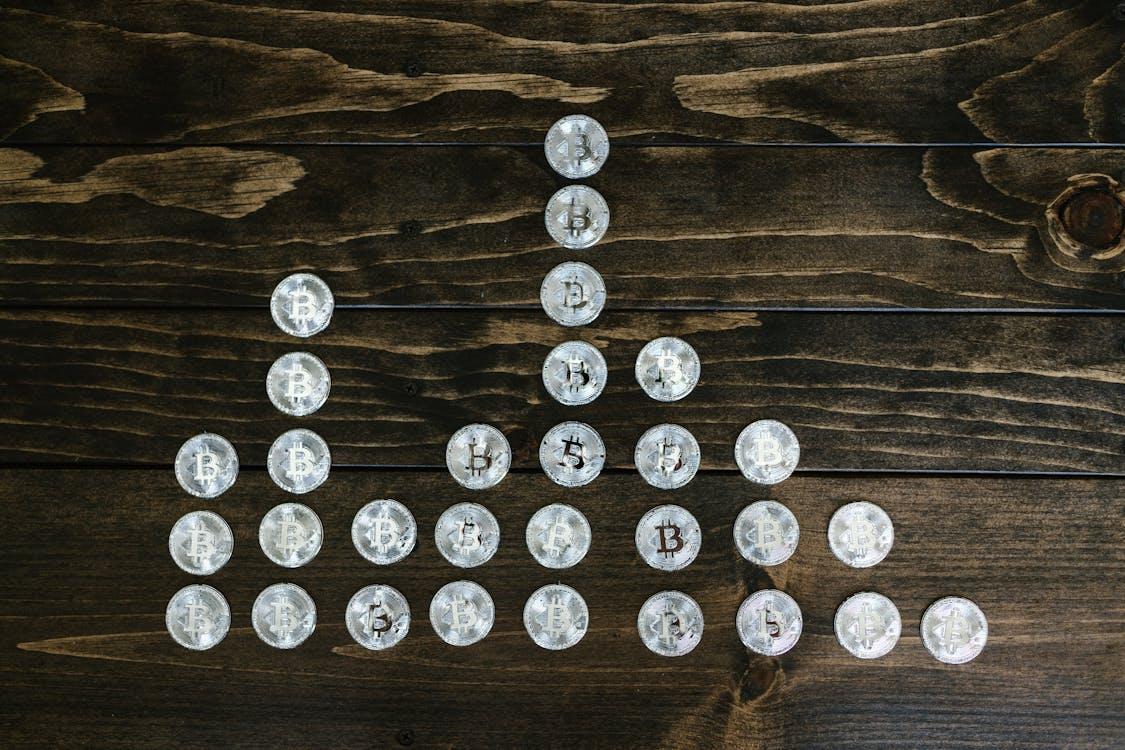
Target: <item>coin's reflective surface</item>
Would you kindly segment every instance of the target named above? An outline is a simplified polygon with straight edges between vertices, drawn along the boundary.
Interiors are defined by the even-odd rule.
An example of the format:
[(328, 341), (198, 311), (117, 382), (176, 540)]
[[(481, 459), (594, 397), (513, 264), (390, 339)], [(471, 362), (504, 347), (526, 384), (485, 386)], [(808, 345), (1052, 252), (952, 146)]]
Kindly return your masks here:
[(491, 631), (495, 618), (495, 608), (492, 598), (484, 588), (474, 582), (462, 580), (446, 584), (433, 597), (429, 610), (431, 625), (444, 642), (456, 646), (466, 646), (480, 641)]
[(864, 568), (876, 565), (885, 558), (893, 546), (894, 532), (892, 521), (883, 509), (871, 502), (861, 501), (844, 505), (833, 514), (828, 527), (828, 538), (830, 549), (840, 561), (853, 568)]
[(983, 611), (973, 601), (960, 597), (945, 597), (931, 604), (923, 615), (920, 626), (923, 643), (933, 656), (940, 661), (950, 664), (963, 664), (976, 658), (982, 651), (987, 641), (988, 625)]
[(207, 499), (219, 496), (234, 484), (238, 474), (239, 462), (237, 454), (232, 444), (221, 436), (211, 433), (202, 433), (191, 438), (182, 445), (177, 454), (174, 466), (177, 479), (180, 485), (185, 491), (194, 496)]
[(548, 233), (558, 244), (571, 249), (580, 249), (589, 247), (595, 244), (604, 236), (609, 224), (610, 214), (608, 206), (602, 195), (595, 190), (584, 185), (570, 185), (559, 190), (549, 199), (545, 211), (545, 222)]
[(543, 309), (552, 320), (569, 327), (587, 325), (597, 318), (603, 310), (606, 300), (606, 287), (602, 276), (590, 265), (579, 262), (564, 262), (550, 271), (545, 277), (540, 290), (540, 298)]
[(169, 551), (176, 565), (186, 572), (197, 575), (209, 575), (221, 569), (229, 560), (233, 551), (234, 539), (230, 527), (218, 514), (208, 511), (194, 511), (186, 514), (175, 522), (169, 536)]
[(682, 656), (693, 650), (700, 641), (704, 626), (703, 614), (697, 602), (685, 593), (677, 591), (662, 591), (649, 598), (640, 609), (637, 625), (641, 640), (654, 653), (664, 656)]
[(292, 583), (277, 583), (268, 587), (259, 594), (252, 607), (252, 623), (255, 631), (261, 640), (271, 646), (281, 649), (291, 649), (303, 643), (314, 631), (317, 618), (315, 603), (304, 589)]
[(699, 380), (701, 367), (698, 355), (692, 346), (681, 339), (674, 337), (663, 337), (651, 341), (644, 346), (638, 355), (635, 365), (635, 376), (638, 383), (647, 395), (658, 401), (670, 402), (684, 398), (695, 388)]
[(654, 568), (667, 571), (679, 570), (688, 566), (697, 556), (701, 543), (701, 532), (699, 524), (691, 513), (678, 505), (662, 505), (648, 511), (638, 523), (635, 533), (635, 541), (638, 552), (647, 564)]
[(323, 529), (319, 517), (307, 506), (296, 503), (284, 503), (273, 508), (266, 513), (259, 526), (259, 543), (264, 554), (273, 562), (286, 568), (295, 568), (307, 564), (319, 553), (323, 542)]
[(352, 540), (356, 549), (364, 558), (378, 565), (390, 565), (408, 556), (416, 544), (417, 526), (414, 517), (404, 505), (392, 499), (377, 499), (363, 506), (354, 517), (351, 529)]
[(497, 428), (485, 424), (469, 424), (456, 431), (447, 443), (446, 459), (449, 472), (459, 484), (473, 490), (481, 490), (497, 485), (506, 475), (511, 463), (511, 450), (508, 441)]
[(329, 324), (334, 308), (334, 298), (327, 284), (317, 276), (307, 273), (296, 273), (282, 280), (275, 289), (271, 298), (271, 314), (278, 327), (287, 334), (299, 337), (308, 337), (323, 331)]
[(681, 487), (690, 481), (698, 471), (701, 457), (698, 443), (692, 434), (681, 426), (673, 424), (661, 424), (651, 428), (642, 435), (635, 448), (634, 461), (639, 472), (648, 484), (663, 489), (673, 489)]
[(331, 466), (331, 455), (327, 444), (317, 433), (306, 429), (295, 429), (284, 433), (275, 440), (269, 451), (267, 459), (267, 467), (269, 475), (278, 486), (291, 493), (303, 494), (318, 488), (328, 477)]
[(565, 405), (583, 405), (591, 402), (600, 395), (605, 386), (607, 375), (607, 366), (604, 357), (596, 347), (584, 341), (568, 341), (557, 346), (548, 354), (542, 369), (542, 378), (547, 391), (556, 400)]
[(776, 484), (788, 478), (794, 471), (799, 461), (800, 451), (798, 440), (792, 430), (778, 420), (758, 420), (745, 427), (737, 439), (735, 449), (736, 463), (745, 477), (755, 483), (766, 485)]
[(551, 650), (560, 650), (572, 647), (582, 639), (589, 627), (589, 613), (585, 601), (575, 589), (561, 584), (551, 584), (536, 590), (527, 600), (523, 615), (524, 625), (532, 640), (540, 647)]
[(589, 116), (578, 114), (563, 117), (551, 126), (545, 139), (544, 148), (547, 161), (554, 170), (565, 177), (572, 179), (580, 179), (588, 177), (598, 172), (608, 157), (609, 149), (609, 138), (602, 125)]
[(759, 654), (767, 656), (776, 656), (787, 652), (796, 644), (802, 632), (803, 620), (799, 606), (790, 596), (779, 590), (757, 590), (742, 603), (737, 614), (736, 623), (740, 638), (746, 647)]
[(382, 650), (393, 647), (407, 635), (411, 618), (410, 610), (406, 599), (397, 589), (386, 585), (372, 585), (359, 590), (349, 601), (345, 614), (346, 625), (350, 634), (357, 643), (370, 650)]
[(591, 540), (591, 529), (586, 517), (574, 507), (556, 503), (539, 509), (529, 520), (526, 530), (526, 542), (529, 550), (536, 561), (547, 568), (560, 569), (572, 567), (580, 562), (588, 552)]
[(222, 594), (211, 586), (196, 584), (182, 588), (170, 600), (166, 610), (166, 628), (175, 642), (184, 647), (193, 650), (206, 650), (215, 646), (223, 640), (230, 628), (230, 608)]
[(848, 598), (837, 610), (834, 623), (835, 634), (840, 644), (850, 653), (859, 658), (869, 659), (880, 657), (890, 652), (898, 641), (901, 631), (901, 620), (899, 612), (891, 600), (880, 594), (872, 592), (861, 592)]
[(790, 510), (780, 503), (767, 500), (753, 503), (742, 510), (734, 522), (734, 540), (739, 551), (745, 559), (761, 566), (777, 565), (789, 559), (797, 548), (799, 539), (799, 524)]
[(484, 564), (496, 553), (499, 543), (499, 525), (494, 515), (484, 507), (475, 503), (459, 503), (447, 509), (440, 517), (435, 528), (435, 542), (439, 551), (445, 559), (457, 567), (468, 568)]
[(281, 356), (275, 361), (268, 372), (266, 382), (267, 395), (276, 408), (284, 413), (294, 416), (305, 416), (313, 413), (320, 409), (328, 398), (331, 382), (329, 372), (323, 361), (314, 355), (306, 352), (292, 352)]
[(542, 439), (539, 454), (541, 465), (544, 471), (553, 482), (568, 487), (575, 487), (587, 484), (599, 475), (604, 465), (605, 457), (605, 447), (600, 435), (591, 427), (584, 423), (571, 421), (559, 424), (549, 430)]

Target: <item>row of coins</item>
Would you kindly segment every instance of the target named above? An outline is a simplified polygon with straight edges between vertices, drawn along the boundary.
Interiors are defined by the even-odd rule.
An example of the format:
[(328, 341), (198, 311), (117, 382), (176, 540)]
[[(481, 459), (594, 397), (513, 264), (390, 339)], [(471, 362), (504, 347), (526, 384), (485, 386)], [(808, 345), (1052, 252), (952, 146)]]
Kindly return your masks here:
[[(218, 497), (234, 485), (239, 471), (239, 458), (233, 445), (222, 436), (212, 433), (202, 433), (186, 440), (177, 453), (174, 464), (176, 477), (181, 487), (188, 493), (196, 497), (207, 499)], [(331, 467), (331, 452), (325, 440), (311, 430), (300, 428), (286, 431), (273, 442), (267, 454), (267, 472), (278, 487), (293, 494), (305, 494), (319, 487), (328, 477)]]
[[(602, 353), (590, 343), (578, 339), (561, 343), (549, 352), (542, 367), (542, 378), (546, 390), (556, 401), (568, 406), (585, 405), (595, 400), (604, 390), (608, 376), (608, 368)], [(664, 402), (680, 400), (688, 395), (698, 383), (700, 375), (700, 362), (697, 352), (687, 342), (675, 337), (662, 337), (646, 343), (637, 356), (634, 371), (636, 381), (650, 398)]]

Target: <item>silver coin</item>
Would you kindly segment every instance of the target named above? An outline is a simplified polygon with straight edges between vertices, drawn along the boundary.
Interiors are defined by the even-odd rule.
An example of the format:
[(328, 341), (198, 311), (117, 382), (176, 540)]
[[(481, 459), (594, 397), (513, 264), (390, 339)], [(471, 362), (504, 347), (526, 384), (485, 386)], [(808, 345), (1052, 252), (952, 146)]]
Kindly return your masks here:
[(321, 549), (323, 541), (323, 528), (319, 517), (307, 506), (296, 503), (284, 503), (273, 508), (266, 513), (259, 526), (259, 543), (264, 554), (274, 563), (287, 568), (294, 568), (302, 566), (314, 559)]
[(585, 516), (577, 509), (569, 505), (557, 503), (539, 509), (530, 519), (526, 528), (526, 541), (529, 551), (539, 564), (551, 569), (565, 569), (577, 565), (587, 554), (591, 541), (591, 528)]
[(511, 464), (511, 448), (505, 436), (496, 428), (485, 424), (470, 424), (459, 429), (447, 442), (446, 459), (449, 472), (457, 482), (468, 489), (481, 490), (495, 486), (506, 476)]
[(557, 424), (545, 434), (540, 444), (539, 457), (543, 470), (552, 481), (566, 487), (578, 487), (589, 483), (599, 475), (605, 463), (605, 447), (600, 435), (588, 424), (573, 421)]
[(585, 341), (569, 341), (561, 344), (553, 349), (546, 358), (542, 370), (542, 378), (547, 391), (554, 399), (563, 404), (572, 406), (590, 403), (600, 395), (605, 386), (608, 371), (605, 359), (597, 348)]
[(585, 601), (575, 589), (562, 584), (551, 584), (539, 588), (527, 600), (523, 613), (524, 626), (532, 640), (540, 647), (550, 650), (562, 650), (572, 647), (584, 637), (589, 626), (589, 612)]
[(282, 280), (273, 291), (270, 304), (271, 314), (278, 327), (287, 334), (298, 337), (310, 337), (322, 331), (329, 325), (334, 309), (334, 298), (327, 284), (317, 276), (307, 273), (296, 273)]
[(699, 553), (701, 542), (701, 529), (695, 517), (685, 509), (676, 505), (662, 505), (648, 511), (636, 526), (635, 543), (641, 558), (651, 567), (666, 571), (680, 570), (691, 564)]
[(790, 558), (797, 549), (800, 534), (798, 522), (792, 512), (781, 503), (767, 500), (753, 503), (742, 510), (735, 520), (734, 529), (734, 538), (736, 546), (744, 559), (761, 566), (771, 566), (781, 564)]
[(606, 300), (606, 286), (602, 277), (592, 266), (579, 262), (564, 262), (550, 271), (545, 277), (540, 290), (540, 298), (543, 309), (550, 318), (561, 325), (570, 327), (587, 325), (596, 319), (604, 308)]
[(650, 597), (642, 606), (638, 615), (637, 625), (640, 638), (647, 648), (658, 655), (672, 657), (686, 655), (697, 646), (701, 638), (704, 626), (703, 614), (699, 605), (693, 598), (682, 592), (671, 590), (660, 592)]
[(468, 646), (485, 638), (492, 628), (495, 618), (495, 608), (492, 598), (484, 588), (471, 581), (464, 580), (445, 584), (433, 597), (429, 610), (431, 625), (442, 640), (453, 646)]
[(331, 467), (331, 455), (327, 443), (315, 432), (305, 429), (294, 429), (284, 433), (276, 439), (269, 450), (267, 461), (268, 474), (278, 486), (292, 494), (304, 494), (317, 488), (328, 478)]
[(206, 650), (214, 647), (224, 639), (230, 628), (231, 615), (228, 603), (220, 592), (208, 585), (197, 584), (181, 588), (170, 600), (166, 610), (166, 627), (173, 640), (180, 645), (191, 650)]
[(648, 484), (661, 489), (676, 489), (688, 483), (698, 471), (701, 459), (699, 444), (691, 433), (681, 426), (673, 424), (661, 424), (648, 429), (638, 441), (633, 459), (640, 474)]
[(217, 514), (209, 511), (194, 511), (186, 514), (175, 522), (169, 536), (169, 551), (176, 565), (186, 572), (197, 575), (210, 575), (221, 569), (229, 560), (233, 552), (234, 540), (232, 531), (226, 521)]
[(861, 501), (844, 505), (833, 514), (828, 526), (828, 540), (831, 551), (843, 563), (854, 568), (864, 568), (876, 565), (885, 558), (893, 546), (894, 532), (892, 521), (883, 509), (871, 502)]
[(315, 603), (304, 589), (292, 583), (276, 583), (263, 590), (256, 599), (252, 607), (252, 625), (259, 638), (268, 645), (280, 649), (290, 649), (300, 645), (314, 632), (317, 619)]
[(499, 543), (499, 525), (495, 516), (482, 505), (466, 502), (454, 505), (447, 509), (439, 518), (435, 528), (435, 542), (439, 551), (446, 560), (457, 567), (470, 568), (485, 564), (497, 551)]
[(237, 454), (232, 444), (221, 436), (211, 433), (202, 433), (191, 438), (182, 445), (177, 454), (174, 465), (175, 473), (180, 486), (187, 492), (196, 497), (208, 499), (217, 497), (234, 485), (238, 474), (239, 462)]
[(767, 419), (755, 421), (742, 430), (736, 441), (735, 450), (735, 457), (738, 467), (746, 478), (758, 484), (769, 485), (776, 484), (788, 478), (794, 471), (799, 461), (800, 453), (799, 441), (791, 429), (779, 421)]
[(850, 597), (841, 604), (836, 613), (834, 623), (835, 634), (840, 644), (851, 654), (862, 659), (878, 658), (890, 652), (898, 641), (901, 631), (901, 620), (899, 612), (891, 600), (880, 594), (872, 592), (861, 592)]
[(322, 407), (328, 398), (331, 384), (330, 374), (323, 361), (314, 355), (306, 352), (292, 352), (281, 356), (275, 361), (268, 372), (266, 382), (267, 395), (276, 408), (282, 412), (294, 416), (304, 416), (314, 413)]
[(364, 558), (377, 565), (387, 565), (395, 563), (409, 555), (416, 545), (417, 527), (413, 514), (402, 504), (392, 499), (377, 499), (365, 505), (356, 513), (351, 528), (352, 541), (356, 549)]
[(546, 158), (551, 167), (561, 175), (570, 179), (580, 179), (592, 176), (598, 172), (607, 159), (610, 145), (608, 135), (600, 123), (586, 115), (577, 114), (563, 117), (551, 126), (545, 138), (544, 147)]
[(776, 656), (786, 653), (794, 647), (802, 633), (803, 621), (800, 608), (790, 596), (780, 591), (770, 589), (753, 592), (740, 606), (736, 619), (737, 628), (743, 644), (756, 653), (767, 656)]
[(406, 599), (398, 590), (390, 586), (377, 584), (362, 588), (349, 601), (345, 614), (345, 621), (349, 633), (358, 644), (370, 650), (384, 650), (392, 647), (407, 636), (411, 619), (410, 609)]
[(592, 188), (584, 185), (569, 185), (559, 190), (549, 199), (545, 211), (545, 222), (548, 233), (558, 244), (570, 249), (583, 249), (596, 244), (604, 235), (608, 227), (610, 218), (609, 207), (601, 194)]
[(923, 643), (933, 656), (940, 661), (949, 664), (963, 664), (975, 659), (982, 651), (986, 644), (988, 633), (988, 623), (983, 611), (971, 600), (960, 597), (951, 596), (940, 599), (929, 606), (923, 615), (920, 628)]
[(676, 401), (685, 397), (695, 388), (699, 380), (701, 367), (698, 355), (692, 346), (681, 339), (674, 337), (663, 337), (651, 341), (644, 346), (638, 355), (635, 365), (635, 376), (638, 383), (647, 395), (656, 400), (666, 402)]

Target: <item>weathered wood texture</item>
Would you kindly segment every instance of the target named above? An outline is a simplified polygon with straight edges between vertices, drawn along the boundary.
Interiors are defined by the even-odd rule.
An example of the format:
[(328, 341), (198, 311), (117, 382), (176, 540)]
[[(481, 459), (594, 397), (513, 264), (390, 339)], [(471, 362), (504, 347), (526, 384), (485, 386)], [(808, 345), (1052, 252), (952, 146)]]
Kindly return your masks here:
[(0, 12), (0, 134), (21, 142), (450, 141), (540, 141), (547, 126), (558, 116), (584, 110), (604, 122), (616, 142), (695, 139), (764, 142), (1109, 142), (1125, 140), (1121, 95), (1125, 72), (1115, 0), (873, 0), (868, 2), (710, 3), (463, 2), (274, 0), (263, 2), (6, 0)]
[[(340, 304), (537, 306), (542, 276), (562, 259), (590, 261), (607, 279), (609, 309), (686, 307), (707, 308), (1125, 308), (1125, 239), (1121, 207), (1125, 194), (1114, 179), (1125, 160), (1123, 149), (1012, 149), (654, 148), (621, 150), (591, 183), (605, 195), (613, 212), (609, 232), (600, 245), (577, 253), (558, 248), (546, 233), (541, 214), (548, 198), (560, 184), (538, 148), (262, 148), (191, 147), (175, 149), (0, 149), (0, 249), (7, 263), (0, 284), (0, 302), (43, 305), (265, 306), (276, 281), (297, 268), (324, 275)], [(1106, 174), (1098, 186), (1073, 185), (1073, 175)], [(1064, 193), (1056, 222), (1048, 222), (1048, 208)]]

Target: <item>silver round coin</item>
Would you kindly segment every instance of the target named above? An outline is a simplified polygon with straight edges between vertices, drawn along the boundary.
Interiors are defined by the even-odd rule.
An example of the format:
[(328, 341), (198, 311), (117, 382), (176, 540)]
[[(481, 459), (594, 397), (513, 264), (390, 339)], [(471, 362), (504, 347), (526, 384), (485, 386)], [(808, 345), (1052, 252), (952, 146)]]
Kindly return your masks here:
[(834, 630), (839, 643), (850, 653), (858, 658), (869, 659), (882, 657), (893, 649), (901, 635), (901, 618), (897, 608), (889, 598), (874, 592), (861, 592), (850, 597), (841, 604), (835, 615)]
[(801, 610), (793, 598), (781, 591), (769, 589), (754, 592), (742, 604), (737, 612), (736, 623), (741, 641), (748, 648), (761, 655), (776, 656), (786, 653), (794, 647), (800, 637), (803, 627)]
[(744, 428), (736, 440), (735, 457), (737, 465), (746, 478), (758, 484), (769, 485), (776, 484), (788, 478), (796, 468), (800, 457), (800, 447), (797, 438), (790, 428), (779, 421), (767, 419), (756, 421)]
[(699, 356), (691, 345), (677, 337), (663, 337), (651, 341), (644, 346), (637, 357), (635, 365), (635, 377), (644, 392), (653, 399), (664, 402), (677, 401), (687, 396), (696, 386), (699, 380), (701, 368)]
[(221, 569), (229, 560), (233, 552), (234, 540), (232, 531), (224, 519), (217, 514), (209, 511), (194, 511), (186, 514), (175, 522), (169, 536), (169, 550), (175, 564), (186, 572), (197, 575), (210, 575)]
[(403, 504), (391, 499), (377, 499), (363, 506), (355, 515), (351, 528), (352, 542), (359, 554), (376, 565), (390, 565), (408, 556), (415, 547), (417, 536), (417, 525), (412, 514)]
[(435, 542), (439, 551), (446, 560), (457, 567), (466, 568), (476, 567), (489, 561), (498, 549), (499, 541), (499, 525), (495, 516), (482, 505), (466, 502), (451, 506), (439, 517), (435, 529)]
[(470, 424), (458, 429), (448, 441), (446, 451), (447, 468), (454, 479), (464, 487), (474, 490), (482, 490), (496, 485), (506, 476), (511, 464), (511, 448), (505, 436), (496, 428), (485, 424)]
[(642, 606), (638, 615), (637, 625), (640, 638), (647, 648), (658, 655), (672, 657), (686, 655), (697, 646), (701, 638), (704, 626), (703, 614), (699, 605), (693, 598), (682, 592), (671, 590), (660, 592), (650, 597)]
[(232, 444), (221, 436), (211, 433), (202, 433), (187, 440), (178, 451), (174, 465), (175, 473), (180, 486), (187, 492), (196, 497), (208, 499), (217, 497), (234, 485), (238, 474), (239, 462), (237, 454)]
[(885, 558), (893, 546), (894, 532), (892, 521), (883, 509), (871, 502), (859, 501), (842, 506), (831, 517), (828, 527), (828, 540), (831, 551), (843, 563), (854, 568), (864, 568), (876, 565)]
[(666, 571), (680, 570), (691, 564), (699, 553), (701, 542), (701, 529), (695, 517), (688, 510), (676, 505), (662, 505), (649, 510), (636, 526), (635, 543), (640, 556), (651, 567)]
[(578, 487), (589, 483), (599, 475), (605, 463), (605, 446), (599, 434), (588, 424), (572, 421), (558, 424), (550, 429), (542, 439), (539, 452), (540, 463), (547, 476), (557, 484), (567, 487)]
[(800, 532), (797, 520), (790, 510), (778, 502), (767, 500), (753, 503), (742, 510), (734, 522), (734, 541), (741, 555), (747, 560), (760, 566), (771, 566), (781, 564), (790, 558), (797, 549)]
[(531, 554), (540, 565), (554, 569), (565, 569), (577, 565), (587, 554), (591, 541), (591, 529), (587, 519), (580, 511), (569, 505), (557, 503), (539, 509), (530, 519), (526, 528), (526, 543)]
[(920, 628), (923, 643), (933, 656), (940, 661), (949, 664), (963, 664), (975, 659), (982, 651), (986, 644), (988, 633), (987, 619), (978, 605), (966, 598), (952, 596), (940, 599), (929, 606), (923, 615)]
[(329, 372), (323, 361), (314, 355), (306, 352), (293, 352), (280, 356), (271, 366), (266, 379), (266, 388), (269, 399), (279, 411), (294, 416), (306, 416), (319, 410), (327, 400), (331, 385), (331, 380)]
[(576, 114), (563, 117), (551, 126), (545, 138), (544, 147), (546, 158), (551, 167), (559, 174), (570, 179), (582, 179), (593, 175), (598, 172), (607, 159), (610, 145), (608, 136), (602, 125), (588, 115)]
[(550, 318), (561, 325), (570, 327), (587, 325), (595, 320), (604, 308), (607, 296), (605, 283), (601, 275), (590, 265), (579, 262), (564, 262), (547, 273), (540, 290), (540, 299), (543, 309)]
[(182, 588), (171, 598), (166, 610), (166, 627), (173, 640), (180, 645), (191, 650), (206, 650), (214, 647), (224, 639), (230, 629), (231, 615), (229, 606), (225, 598), (219, 591), (208, 585), (196, 584)]
[(259, 638), (268, 645), (280, 649), (290, 649), (300, 645), (312, 634), (316, 626), (317, 614), (315, 603), (304, 589), (292, 583), (276, 583), (263, 590), (256, 599), (252, 607), (252, 625)]
[(558, 244), (570, 249), (582, 249), (592, 246), (602, 239), (608, 227), (610, 218), (609, 208), (603, 196), (597, 191), (585, 185), (569, 185), (559, 190), (549, 199), (545, 211), (545, 222), (548, 233)]
[(271, 509), (264, 515), (259, 527), (259, 541), (262, 551), (272, 562), (287, 568), (296, 568), (309, 563), (319, 552), (323, 543), (323, 528), (319, 517), (307, 506), (296, 503), (283, 503)]
[(390, 586), (377, 584), (361, 588), (349, 601), (345, 614), (345, 621), (349, 633), (358, 644), (370, 650), (384, 650), (392, 647), (407, 636), (411, 619), (410, 609), (406, 599), (398, 590)]
[(316, 489), (328, 478), (331, 467), (331, 455), (327, 443), (315, 432), (305, 429), (294, 429), (284, 433), (276, 439), (269, 450), (267, 458), (267, 467), (269, 475), (277, 485), (288, 492), (295, 494), (304, 494)]
[(322, 331), (329, 325), (334, 309), (334, 298), (327, 284), (317, 276), (307, 273), (297, 273), (287, 277), (278, 284), (272, 293), (270, 307), (273, 320), (282, 331), (290, 335), (303, 338), (312, 336)]
[(638, 441), (633, 459), (640, 474), (648, 484), (661, 489), (676, 489), (688, 483), (697, 474), (701, 458), (699, 444), (691, 433), (681, 426), (673, 424), (661, 424), (647, 430)]
[(546, 390), (557, 401), (565, 405), (573, 406), (588, 404), (597, 398), (604, 389), (608, 372), (606, 362), (600, 351), (592, 345), (583, 341), (568, 341), (557, 346), (546, 357), (542, 370), (542, 377)]
[(589, 612), (585, 601), (575, 589), (562, 584), (550, 584), (537, 589), (527, 600), (523, 613), (524, 626), (532, 640), (540, 647), (550, 650), (562, 650), (572, 647), (584, 637), (589, 626)]
[(475, 582), (463, 580), (447, 584), (437, 591), (432, 599), (429, 612), (432, 627), (442, 640), (453, 646), (468, 646), (481, 640), (487, 636), (495, 622), (495, 608), (492, 598), (484, 588)]

